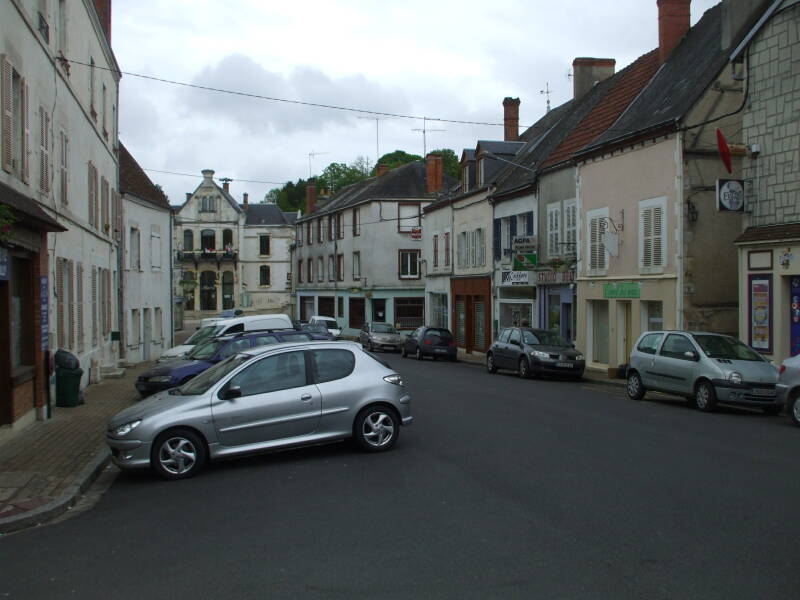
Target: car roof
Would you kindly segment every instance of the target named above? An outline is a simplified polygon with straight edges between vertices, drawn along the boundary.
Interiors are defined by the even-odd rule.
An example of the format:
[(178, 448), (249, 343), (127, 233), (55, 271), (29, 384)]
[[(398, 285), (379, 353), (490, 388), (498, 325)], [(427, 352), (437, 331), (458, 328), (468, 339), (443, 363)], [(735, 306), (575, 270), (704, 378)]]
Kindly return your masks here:
[(715, 332), (702, 331), (690, 330), (652, 330), (648, 331), (642, 332), (642, 335), (657, 333), (676, 333), (692, 335), (692, 336), (699, 335), (703, 335), (723, 337), (736, 337), (730, 334), (726, 334)]
[(303, 349), (319, 347), (326, 348), (335, 348), (340, 347), (355, 349), (362, 349), (359, 343), (347, 341), (310, 340), (302, 342), (287, 342), (276, 344), (272, 344), (242, 351), (238, 354), (245, 354), (253, 356), (257, 356), (272, 351), (290, 348), (294, 348)]

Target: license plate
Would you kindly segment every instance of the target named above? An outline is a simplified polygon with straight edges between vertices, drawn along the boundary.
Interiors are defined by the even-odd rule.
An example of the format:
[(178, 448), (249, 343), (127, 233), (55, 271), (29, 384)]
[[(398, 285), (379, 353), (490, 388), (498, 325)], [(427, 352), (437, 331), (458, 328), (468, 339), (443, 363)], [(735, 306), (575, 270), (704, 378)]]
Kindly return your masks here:
[(435, 353), (439, 353), (443, 354), (447, 352), (447, 350), (445, 349), (435, 349)]
[(776, 392), (775, 390), (767, 389), (753, 389), (751, 393), (756, 396), (773, 396), (777, 393)]
[(571, 368), (573, 367), (573, 363), (569, 362), (558, 362), (556, 365), (557, 367), (562, 368)]

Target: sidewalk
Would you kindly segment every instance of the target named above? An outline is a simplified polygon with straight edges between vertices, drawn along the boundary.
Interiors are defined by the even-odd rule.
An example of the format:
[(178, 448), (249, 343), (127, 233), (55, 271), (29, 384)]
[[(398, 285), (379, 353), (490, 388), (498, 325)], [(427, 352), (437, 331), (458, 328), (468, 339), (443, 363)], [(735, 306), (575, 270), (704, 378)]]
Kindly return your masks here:
[[(613, 379), (609, 378), (606, 372), (586, 369), (583, 376), (584, 382), (600, 384), (625, 387), (626, 383), (625, 379)], [(474, 352), (469, 354), (459, 351), (458, 356), (458, 360), (465, 363), (480, 365), (485, 365), (486, 358), (484, 353)]]
[(90, 485), (108, 463), (110, 454), (105, 444), (105, 431), (109, 417), (139, 399), (133, 383), (138, 374), (147, 369), (149, 364), (126, 369), (125, 377), (118, 379), (107, 379), (85, 389), (85, 404), (72, 408), (53, 408), (53, 418), (32, 424), (0, 446), (0, 534), (26, 528), (49, 520), (69, 509)]

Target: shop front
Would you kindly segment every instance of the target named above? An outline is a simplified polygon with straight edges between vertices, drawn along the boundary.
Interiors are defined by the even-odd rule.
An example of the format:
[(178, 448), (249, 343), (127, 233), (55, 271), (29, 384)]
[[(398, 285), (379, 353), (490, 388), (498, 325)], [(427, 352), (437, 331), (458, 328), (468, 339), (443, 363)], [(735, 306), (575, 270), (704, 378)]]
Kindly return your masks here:
[(536, 302), (537, 292), (534, 282), (534, 271), (517, 271), (505, 270), (499, 272), (500, 280), (496, 287), (497, 299), (495, 330), (495, 336), (504, 328), (516, 326), (536, 325), (537, 306)]
[(453, 325), (453, 333), (459, 348), (463, 349), (466, 353), (479, 352), (485, 352), (491, 343), (492, 308), (491, 279), (488, 275), (483, 277), (455, 277), (450, 279), (452, 304), (451, 310)]
[(540, 299), (538, 318), (538, 327), (557, 332), (564, 338), (568, 340), (574, 340), (576, 335), (576, 324), (577, 318), (575, 284), (575, 270), (562, 271), (542, 270), (531, 273), (537, 287), (537, 295)]

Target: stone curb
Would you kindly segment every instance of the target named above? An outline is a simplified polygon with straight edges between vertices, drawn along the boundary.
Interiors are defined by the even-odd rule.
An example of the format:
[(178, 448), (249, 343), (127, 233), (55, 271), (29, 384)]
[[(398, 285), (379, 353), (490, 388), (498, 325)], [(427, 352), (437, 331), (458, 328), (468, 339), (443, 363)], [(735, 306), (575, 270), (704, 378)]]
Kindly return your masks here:
[(107, 448), (101, 447), (97, 455), (83, 468), (60, 496), (41, 506), (29, 511), (0, 520), (0, 534), (11, 533), (42, 524), (55, 518), (70, 509), (90, 486), (108, 464), (110, 460), (110, 453)]

